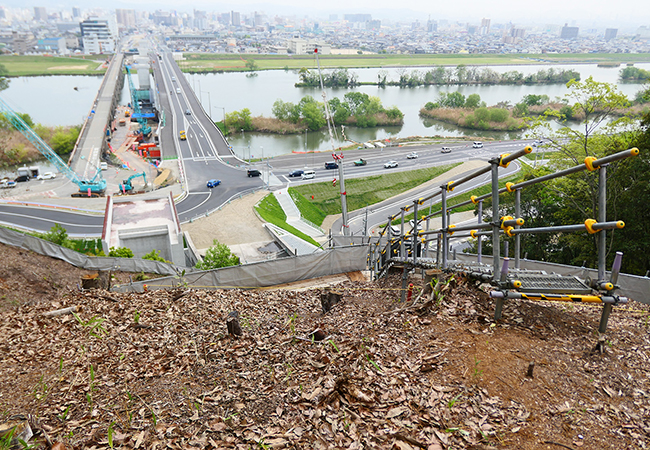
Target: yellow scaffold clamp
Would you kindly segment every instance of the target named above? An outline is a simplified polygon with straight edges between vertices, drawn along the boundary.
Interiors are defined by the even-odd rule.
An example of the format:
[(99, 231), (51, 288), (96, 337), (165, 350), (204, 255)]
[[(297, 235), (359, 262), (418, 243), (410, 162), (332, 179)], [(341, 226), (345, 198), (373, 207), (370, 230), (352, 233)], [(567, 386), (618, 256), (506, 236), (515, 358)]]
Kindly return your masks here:
[(589, 171), (593, 171), (597, 169), (598, 168), (593, 166), (593, 162), (597, 160), (596, 159), (595, 157), (586, 157), (584, 161), (584, 163), (586, 167)]
[(593, 219), (588, 219), (584, 221), (585, 227), (589, 234), (594, 234), (598, 232), (600, 230), (595, 230), (593, 227), (594, 224), (598, 222), (597, 221)]
[(499, 166), (505, 168), (507, 168), (509, 164), (509, 162), (505, 163), (503, 162), (504, 158), (505, 158), (510, 155), (508, 154), (504, 154), (499, 156)]

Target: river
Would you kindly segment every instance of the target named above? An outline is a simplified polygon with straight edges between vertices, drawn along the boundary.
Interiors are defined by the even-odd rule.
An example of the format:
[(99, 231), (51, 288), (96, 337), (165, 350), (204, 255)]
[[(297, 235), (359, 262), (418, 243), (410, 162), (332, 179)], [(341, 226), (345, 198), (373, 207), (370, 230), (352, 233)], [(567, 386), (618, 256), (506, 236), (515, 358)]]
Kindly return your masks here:
[[(346, 128), (346, 135), (358, 143), (368, 140), (415, 136), (472, 136), (479, 135), (503, 139), (521, 137), (519, 133), (495, 133), (460, 129), (452, 125), (421, 119), (418, 114), (420, 108), (429, 101), (435, 101), (440, 92), (452, 92), (457, 90), (467, 96), (476, 92), (487, 105), (493, 105), (501, 101), (518, 102), (527, 94), (547, 94), (552, 100), (569, 92), (563, 84), (526, 86), (425, 86), (414, 88), (360, 86), (354, 90), (379, 97), (385, 107), (397, 106), (405, 115), (403, 126), (366, 129)], [(298, 80), (297, 71), (259, 71), (252, 78), (244, 73), (205, 74), (185, 75), (207, 112), (210, 108), (213, 120), (222, 120), (224, 113), (248, 108), (254, 116), (259, 115), (270, 117), (273, 103), (277, 100), (296, 103), (304, 96), (309, 95), (322, 102), (321, 89), (293, 87)], [(101, 77), (75, 76), (50, 76), (46, 77), (23, 77), (11, 79), (9, 88), (0, 94), (10, 106), (19, 112), (28, 113), (35, 122), (50, 126), (81, 124), (88, 114), (101, 83)], [(228, 138), (236, 153), (245, 158), (269, 157), (296, 151), (311, 151), (332, 149), (327, 131), (284, 136), (255, 133), (236, 133)], [(642, 88), (642, 84), (619, 84), (617, 80), (620, 68), (601, 68), (594, 64), (576, 65), (533, 65), (489, 66), (499, 73), (514, 70), (527, 74), (550, 68), (578, 70), (583, 80), (592, 75), (596, 81), (617, 83), (619, 90), (631, 98)], [(398, 79), (397, 69), (349, 69), (357, 75), (359, 81), (375, 81), (380, 70), (386, 70), (390, 79)], [(325, 89), (327, 98), (343, 97), (350, 89)], [(128, 83), (126, 83), (121, 102), (128, 103)], [(641, 63), (634, 66), (650, 71), (650, 63)], [(427, 68), (407, 68), (424, 72)], [(343, 145), (343, 141), (337, 140), (335, 146)]]

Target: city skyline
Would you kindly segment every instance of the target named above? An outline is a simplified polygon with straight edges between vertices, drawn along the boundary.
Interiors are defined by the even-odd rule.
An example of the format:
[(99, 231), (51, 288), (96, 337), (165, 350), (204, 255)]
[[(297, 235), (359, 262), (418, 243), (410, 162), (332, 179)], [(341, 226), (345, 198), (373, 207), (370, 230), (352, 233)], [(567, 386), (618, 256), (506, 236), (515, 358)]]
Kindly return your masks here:
[[(241, 0), (236, 3), (226, 2), (218, 3), (208, 0), (196, 0), (190, 4), (179, 6), (178, 2), (170, 0), (141, 0), (130, 2), (119, 0), (111, 3), (111, 9), (133, 9), (145, 11), (168, 10), (189, 13), (198, 10), (221, 12), (233, 10), (242, 12), (263, 11), (268, 15), (282, 15), (305, 16), (316, 18), (327, 18), (334, 13), (342, 19), (343, 14), (358, 13), (371, 14), (374, 19), (387, 20), (415, 20), (426, 21), (429, 16), (434, 20), (448, 20), (462, 22), (479, 22), (484, 17), (500, 23), (514, 22), (532, 24), (567, 24), (582, 27), (633, 27), (641, 25), (650, 25), (650, 10), (639, 0), (622, 0), (615, 3), (604, 0), (592, 0), (586, 8), (584, 2), (577, 0), (548, 0), (544, 2), (501, 0), (497, 2), (487, 2), (479, 0), (462, 0), (458, 2), (437, 4), (424, 0), (412, 0), (404, 7), (395, 8), (395, 2), (386, 0), (355, 0), (351, 1), (331, 0), (325, 3), (305, 5), (302, 0), (276, 0), (272, 3), (262, 3), (257, 0)], [(76, 0), (61, 1), (55, 0), (45, 0), (29, 5), (17, 0), (4, 1), (2, 6), (13, 8), (22, 8), (45, 7), (51, 12), (78, 7), (86, 9), (95, 8), (106, 8), (106, 4), (98, 0), (89, 0), (81, 4)]]

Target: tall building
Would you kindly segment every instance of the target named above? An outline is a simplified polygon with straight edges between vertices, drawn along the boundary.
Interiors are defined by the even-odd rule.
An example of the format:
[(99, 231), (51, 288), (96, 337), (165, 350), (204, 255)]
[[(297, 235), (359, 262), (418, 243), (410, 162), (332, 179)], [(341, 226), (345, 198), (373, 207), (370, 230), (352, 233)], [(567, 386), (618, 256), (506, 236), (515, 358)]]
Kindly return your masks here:
[(367, 22), (366, 23), (366, 29), (380, 30), (381, 28), (381, 20), (375, 19), (376, 20), (371, 20)]
[(256, 27), (260, 27), (264, 25), (265, 19), (265, 15), (256, 11), (254, 13), (254, 26)]
[(12, 31), (12, 38), (11, 47), (15, 53), (19, 54), (23, 54), (32, 52), (37, 42), (34, 36), (31, 32), (24, 32)]
[(287, 47), (290, 53), (297, 54), (313, 54), (315, 49), (318, 48), (319, 54), (331, 54), (331, 45), (323, 42), (319, 42), (312, 40), (307, 40), (299, 38), (294, 38), (287, 41)]
[(220, 13), (219, 15), (218, 13), (217, 19), (218, 23), (219, 23), (226, 26), (230, 24), (230, 14), (228, 13)]
[(372, 20), (372, 18), (371, 14), (344, 14), (344, 20), (348, 21), (349, 22), (367, 22), (371, 20)]
[(604, 39), (608, 41), (616, 38), (618, 29), (615, 29), (609, 28), (605, 30), (605, 34)]
[(81, 16), (81, 9), (78, 7), (72, 7), (72, 12), (73, 18), (80, 18)]
[(207, 13), (204, 11), (194, 10), (194, 27), (200, 30), (202, 30), (207, 29), (208, 25), (207, 17)]
[(518, 38), (523, 39), (525, 35), (525, 29), (512, 27), (510, 31), (510, 36), (514, 38)]
[(579, 27), (570, 27), (565, 22), (565, 26), (561, 29), (560, 39), (576, 39), (578, 36)]
[(47, 20), (47, 15), (46, 8), (44, 7), (34, 7), (34, 20), (37, 21), (42, 21), (46, 22)]
[(117, 37), (117, 24), (114, 18), (101, 19), (96, 17), (84, 20), (80, 24), (81, 35), (83, 48), (86, 54), (93, 54), (114, 53), (116, 49)]
[(485, 35), (489, 34), (490, 28), (491, 19), (487, 19), (483, 18), (481, 22), (480, 33), (481, 35)]
[(241, 26), (241, 21), (240, 14), (239, 12), (231, 11), (231, 25), (235, 27), (237, 27)]
[(434, 33), (438, 31), (438, 26), (437, 21), (433, 20), (432, 20), (429, 18), (426, 25), (427, 29), (427, 32), (432, 33)]
[(135, 28), (136, 24), (136, 19), (135, 10), (131, 9), (116, 9), (116, 18), (118, 25), (121, 25), (126, 28)]

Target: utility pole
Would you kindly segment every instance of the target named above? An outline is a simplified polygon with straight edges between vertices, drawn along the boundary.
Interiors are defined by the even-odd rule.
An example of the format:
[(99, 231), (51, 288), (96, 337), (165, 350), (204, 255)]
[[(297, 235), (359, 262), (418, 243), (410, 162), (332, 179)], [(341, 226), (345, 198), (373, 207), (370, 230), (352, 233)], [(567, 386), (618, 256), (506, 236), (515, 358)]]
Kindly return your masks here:
[(335, 161), (338, 165), (340, 193), (341, 200), (342, 218), (343, 236), (349, 236), (348, 216), (346, 195), (343, 165), (342, 163), (343, 155), (336, 155), (333, 134), (333, 126), (329, 107), (326, 96), (318, 55), (318, 49), (315, 47), (314, 52), (316, 58), (319, 75), (320, 84), (321, 86), (326, 118), (332, 151), (332, 155)]

